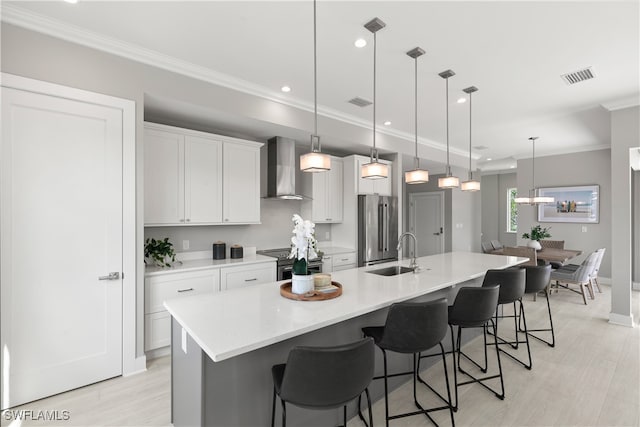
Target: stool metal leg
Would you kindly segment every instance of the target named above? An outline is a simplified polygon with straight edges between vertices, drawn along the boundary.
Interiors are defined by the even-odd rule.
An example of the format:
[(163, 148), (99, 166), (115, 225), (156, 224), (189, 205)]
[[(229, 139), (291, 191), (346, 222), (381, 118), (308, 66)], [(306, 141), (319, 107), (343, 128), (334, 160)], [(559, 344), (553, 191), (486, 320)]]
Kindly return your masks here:
[(274, 427), (275, 423), (275, 419), (276, 401), (276, 394), (275, 385), (273, 389), (272, 409), (271, 423), (271, 427)]
[[(514, 321), (515, 341), (508, 341), (500, 336), (496, 336), (498, 341), (497, 345), (506, 344), (510, 345), (514, 349), (518, 349), (521, 342), (527, 345), (528, 363), (526, 363), (519, 359), (514, 355), (507, 351), (499, 348), (500, 352), (506, 355), (522, 365), (527, 369), (532, 370), (532, 361), (531, 352), (525, 314), (524, 306), (521, 298), (517, 300), (520, 304), (518, 312), (516, 302), (513, 302), (514, 308), (514, 316), (502, 316), (505, 317), (513, 317)], [(519, 332), (524, 332), (525, 339), (523, 342), (519, 338)], [(496, 312), (496, 331), (497, 329), (497, 324), (498, 316)], [(524, 330), (522, 330), (522, 325), (518, 324), (524, 324)], [(519, 316), (515, 314), (519, 312)]]
[[(548, 314), (550, 324), (550, 328), (544, 329), (527, 329), (527, 335), (547, 344), (551, 347), (555, 347), (555, 336), (553, 324), (549, 298), (549, 294), (545, 292)], [(532, 333), (533, 332), (551, 332), (551, 336), (552, 338), (550, 342)], [(520, 331), (523, 332), (522, 326), (519, 327)]]

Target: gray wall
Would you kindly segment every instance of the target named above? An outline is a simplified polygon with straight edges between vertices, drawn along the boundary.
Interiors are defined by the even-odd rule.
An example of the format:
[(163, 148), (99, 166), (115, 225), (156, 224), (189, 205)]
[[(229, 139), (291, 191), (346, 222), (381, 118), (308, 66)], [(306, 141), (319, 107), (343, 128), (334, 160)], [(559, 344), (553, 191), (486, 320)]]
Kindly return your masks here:
[(481, 203), (481, 225), (482, 241), (498, 240), (505, 246), (517, 246), (517, 233), (507, 232), (507, 189), (517, 187), (517, 173), (506, 173), (502, 174), (483, 175), (481, 179), (482, 192)]
[[(573, 262), (580, 262), (591, 252), (602, 247), (607, 248), (600, 271), (602, 277), (611, 277), (611, 229), (612, 225), (611, 166), (611, 149), (561, 155), (542, 157), (536, 157), (535, 165), (536, 169), (536, 187), (555, 187), (596, 184), (600, 186), (600, 222), (596, 224), (566, 223), (540, 223), (544, 227), (551, 227), (550, 232), (554, 240), (565, 240), (565, 247), (569, 249), (580, 249), (584, 253)], [(525, 244), (525, 240), (521, 238), (521, 234), (537, 224), (537, 206), (521, 205), (518, 210), (518, 244)], [(532, 163), (531, 159), (518, 160), (517, 184), (519, 194), (527, 194), (531, 186), (531, 171)], [(582, 232), (582, 226), (586, 226), (588, 232)]]
[(633, 281), (640, 284), (640, 170), (633, 172), (632, 192), (633, 206), (633, 241), (634, 247), (632, 255), (633, 255)]

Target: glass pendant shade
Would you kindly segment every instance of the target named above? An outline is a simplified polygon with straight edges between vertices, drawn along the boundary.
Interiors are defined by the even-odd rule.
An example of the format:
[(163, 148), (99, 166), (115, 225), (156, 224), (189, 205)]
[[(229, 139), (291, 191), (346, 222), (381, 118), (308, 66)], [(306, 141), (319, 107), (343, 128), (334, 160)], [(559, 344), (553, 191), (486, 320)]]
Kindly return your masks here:
[(458, 177), (454, 176), (446, 176), (438, 179), (438, 184), (439, 188), (446, 189), (458, 188), (460, 184), (459, 179)]
[(480, 189), (480, 182), (473, 180), (468, 180), (470, 181), (465, 181), (461, 183), (461, 190), (464, 191), (472, 192), (479, 191)]
[(376, 160), (373, 160), (369, 163), (363, 164), (361, 167), (361, 177), (368, 179), (379, 179), (388, 177), (388, 165), (381, 163)]
[(329, 155), (318, 152), (310, 152), (300, 156), (300, 169), (305, 172), (322, 172), (327, 171), (331, 169), (331, 159)]
[(429, 172), (426, 170), (419, 169), (416, 169), (405, 172), (405, 182), (408, 184), (420, 184), (425, 183), (429, 181)]

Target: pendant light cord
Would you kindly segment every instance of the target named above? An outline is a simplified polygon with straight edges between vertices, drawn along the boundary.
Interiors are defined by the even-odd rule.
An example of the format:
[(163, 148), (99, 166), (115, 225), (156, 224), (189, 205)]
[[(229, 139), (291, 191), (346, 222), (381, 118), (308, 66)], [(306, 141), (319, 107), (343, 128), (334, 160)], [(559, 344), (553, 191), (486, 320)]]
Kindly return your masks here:
[(418, 107), (418, 77), (417, 79), (418, 71), (418, 61), (416, 56), (415, 61), (415, 95), (414, 121), (415, 133), (415, 170), (419, 169), (418, 145), (418, 115), (417, 111)]
[(448, 77), (444, 80), (446, 80), (446, 130), (447, 152), (447, 170), (446, 175), (449, 176), (451, 175), (451, 171), (449, 159), (449, 105), (448, 101), (449, 97), (449, 85), (448, 81), (449, 77)]
[[(317, 75), (317, 40), (316, 17), (316, 0), (313, 3), (314, 7), (313, 20), (314, 44), (314, 135), (317, 136)], [(313, 151), (314, 146), (311, 150)]]
[(376, 140), (376, 108), (377, 104), (376, 99), (376, 47), (377, 43), (376, 40), (376, 31), (373, 34), (374, 39), (373, 52), (373, 149), (371, 155), (373, 162), (373, 158), (374, 152), (376, 157), (376, 161), (377, 163)]
[(470, 115), (469, 128), (469, 178), (470, 182), (472, 180), (472, 176), (471, 165), (472, 164), (471, 157), (472, 151), (471, 153), (472, 147), (472, 93), (469, 93), (469, 104), (470, 110), (469, 117)]
[(536, 189), (535, 188), (535, 142), (536, 138), (534, 137), (532, 137), (533, 148), (532, 153), (533, 154), (532, 161), (532, 185), (534, 193), (535, 193)]

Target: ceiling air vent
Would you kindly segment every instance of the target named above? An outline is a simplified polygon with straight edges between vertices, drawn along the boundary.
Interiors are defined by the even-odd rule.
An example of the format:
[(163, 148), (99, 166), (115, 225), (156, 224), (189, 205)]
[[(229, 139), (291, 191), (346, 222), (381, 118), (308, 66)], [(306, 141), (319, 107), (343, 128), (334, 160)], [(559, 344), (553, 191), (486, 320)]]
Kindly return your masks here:
[(370, 105), (373, 103), (370, 101), (359, 97), (355, 97), (348, 101), (350, 103), (359, 107), (365, 107)]
[(481, 145), (477, 145), (472, 148), (475, 148), (477, 150), (485, 150), (489, 148), (486, 146)]
[(569, 85), (575, 84), (586, 80), (593, 79), (595, 75), (591, 67), (579, 70), (569, 73), (561, 75), (561, 78)]

